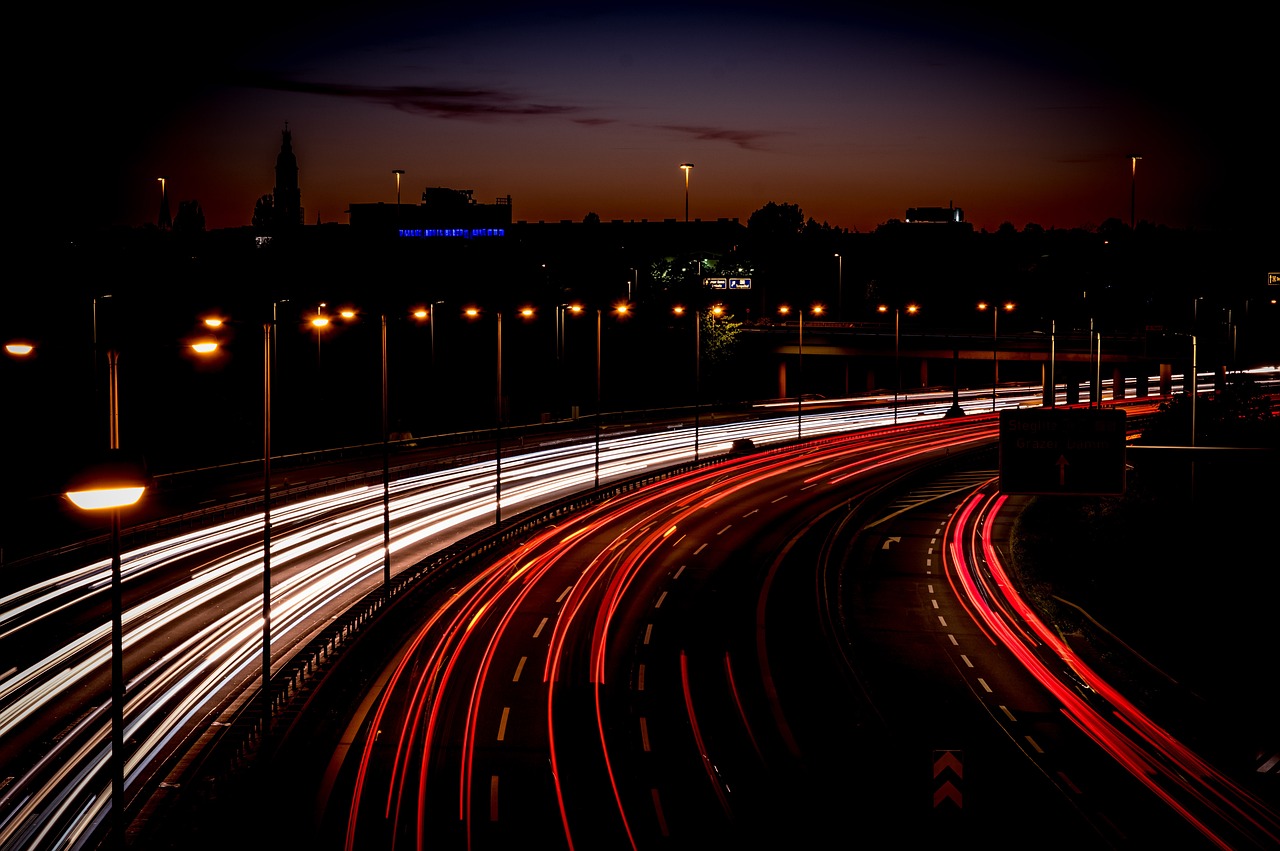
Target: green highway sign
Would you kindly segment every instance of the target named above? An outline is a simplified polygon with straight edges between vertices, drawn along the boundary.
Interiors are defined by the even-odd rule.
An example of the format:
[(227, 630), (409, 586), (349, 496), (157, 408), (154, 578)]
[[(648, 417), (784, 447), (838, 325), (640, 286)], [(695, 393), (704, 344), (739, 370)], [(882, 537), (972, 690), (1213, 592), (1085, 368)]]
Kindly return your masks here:
[(1029, 408), (1003, 410), (1000, 415), (999, 462), (1001, 492), (1013, 494), (1120, 495), (1125, 488), (1126, 411), (1113, 408)]

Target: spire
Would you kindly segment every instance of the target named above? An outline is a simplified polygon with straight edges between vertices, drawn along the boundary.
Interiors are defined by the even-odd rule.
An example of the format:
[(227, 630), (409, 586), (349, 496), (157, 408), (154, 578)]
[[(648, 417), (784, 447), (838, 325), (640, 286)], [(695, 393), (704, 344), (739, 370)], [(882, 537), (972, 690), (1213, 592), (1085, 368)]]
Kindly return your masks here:
[(298, 169), (297, 160), (292, 147), (292, 137), (286, 121), (282, 134), (282, 145), (276, 161), (275, 172), (275, 186), (273, 194), (273, 203), (277, 225), (285, 227), (303, 224), (302, 211), (298, 181)]

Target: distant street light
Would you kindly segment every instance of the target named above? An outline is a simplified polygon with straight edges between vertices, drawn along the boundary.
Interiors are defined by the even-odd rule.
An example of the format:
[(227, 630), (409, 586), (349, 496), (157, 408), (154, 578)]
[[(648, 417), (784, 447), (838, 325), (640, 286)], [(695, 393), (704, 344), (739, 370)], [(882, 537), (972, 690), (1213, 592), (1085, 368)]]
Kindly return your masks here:
[(401, 179), (405, 172), (404, 169), (393, 169), (396, 181), (396, 227), (398, 236), (400, 225), (401, 185)]
[(978, 302), (977, 308), (980, 312), (991, 309), (993, 321), (993, 379), (992, 402), (992, 411), (996, 411), (998, 377), (998, 317), (1000, 310), (1011, 312), (1015, 309), (1015, 304), (1011, 301), (998, 306), (983, 302)]
[[(262, 442), (263, 447), (262, 492), (263, 533), (262, 538), (263, 567), (261, 668), (262, 672), (261, 698), (262, 724), (262, 746), (258, 752), (265, 756), (268, 752), (266, 745), (270, 733), (271, 711), (270, 681), (271, 669), (271, 546), (272, 538), (271, 515), (271, 431), (272, 373), (274, 345), (273, 340), (277, 302), (272, 302), (272, 317), (263, 322)], [(212, 354), (218, 347), (216, 342), (199, 341), (191, 347), (202, 355)], [(225, 321), (220, 318), (204, 319), (204, 324), (211, 328), (220, 328)]]
[(684, 171), (685, 181), (685, 222), (689, 222), (689, 183), (690, 173), (693, 167), (693, 163), (683, 163), (678, 167)]
[(1132, 165), (1131, 176), (1131, 230), (1135, 228), (1136, 190), (1136, 162), (1142, 157), (1138, 155), (1130, 155)]
[(834, 255), (838, 262), (838, 271), (837, 282), (838, 286), (837, 295), (837, 311), (836, 320), (843, 320), (842, 301), (843, 279), (843, 257), (839, 252)]
[[(798, 334), (798, 364), (796, 385), (797, 411), (797, 438), (802, 440), (802, 398), (803, 392), (802, 388), (803, 376), (803, 324), (804, 310), (798, 310), (797, 315), (799, 323)], [(815, 305), (810, 309), (815, 316), (822, 315), (824, 308), (820, 305)], [(789, 314), (791, 308), (787, 305), (781, 305), (778, 309), (780, 314), (785, 315)]]
[[(893, 412), (893, 423), (897, 423), (898, 401), (901, 390), (901, 376), (899, 352), (900, 309), (894, 306), (893, 310), (895, 319), (895, 371), (896, 375)], [(907, 312), (912, 315), (918, 312), (919, 308), (916, 304), (910, 304), (905, 307)], [(888, 312), (888, 306), (883, 304), (878, 307), (878, 311), (884, 313)]]

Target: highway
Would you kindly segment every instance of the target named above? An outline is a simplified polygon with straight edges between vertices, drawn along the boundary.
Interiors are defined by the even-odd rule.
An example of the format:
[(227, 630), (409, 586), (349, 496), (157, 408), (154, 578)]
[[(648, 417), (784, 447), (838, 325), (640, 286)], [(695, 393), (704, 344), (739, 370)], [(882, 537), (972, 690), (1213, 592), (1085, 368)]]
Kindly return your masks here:
[[(129, 813), (139, 814), (184, 756), (219, 726), (230, 724), (260, 686), (262, 518), (248, 517), (150, 544), (124, 555)], [(6, 666), (0, 688), (0, 840), (5, 848), (71, 848), (97, 845), (109, 810), (108, 669), (106, 563), (94, 562), (6, 593), (0, 611), (0, 646)], [(354, 602), (379, 589), (383, 569), (381, 488), (367, 487), (279, 506), (272, 520), (272, 654), (278, 666)], [(502, 507), (504, 516), (590, 487), (597, 471), (602, 484), (691, 460), (693, 435), (685, 429), (659, 435), (619, 435), (599, 444), (599, 467), (591, 443), (523, 453), (502, 459)], [(392, 546), (397, 574), (492, 521), (494, 464), (482, 462), (393, 483)], [(725, 453), (735, 439), (750, 438), (763, 447), (796, 439), (797, 419), (780, 418), (700, 429), (702, 452), (709, 457)], [(808, 439), (871, 428), (885, 422), (885, 411), (805, 414), (803, 436)], [(901, 427), (940, 419), (952, 400), (920, 398), (897, 412)], [(1037, 387), (1002, 395), (1001, 404), (1035, 404)], [(632, 628), (641, 616), (620, 598), (618, 620)], [(964, 402), (975, 414), (990, 407), (989, 393)], [(604, 654), (589, 664), (618, 666)], [(567, 671), (588, 664), (571, 655)]]
[[(966, 462), (995, 436), (993, 420), (977, 418), (810, 442), (658, 482), (526, 537), (460, 583), (414, 605), (424, 614), (377, 672), (368, 657), (353, 662), (371, 684), (351, 714), (327, 729), (300, 723), (271, 770), (267, 844), (303, 843), (314, 848), (613, 848), (773, 847), (784, 841), (812, 846), (837, 833), (901, 836), (907, 845), (977, 839), (992, 847), (1093, 848), (1267, 848), (1280, 836), (1277, 813), (1159, 726), (1071, 653), (1018, 596), (998, 556), (1007, 499), (994, 490), (996, 471)], [(937, 465), (934, 477), (903, 478), (921, 465)]]

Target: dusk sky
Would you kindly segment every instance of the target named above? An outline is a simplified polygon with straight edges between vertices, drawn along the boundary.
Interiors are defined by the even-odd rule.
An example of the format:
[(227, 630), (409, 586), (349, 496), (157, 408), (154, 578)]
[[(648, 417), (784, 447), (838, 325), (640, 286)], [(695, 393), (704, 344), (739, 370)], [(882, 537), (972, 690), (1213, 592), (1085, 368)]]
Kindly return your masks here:
[(1136, 219), (1179, 228), (1224, 226), (1274, 191), (1275, 69), (1265, 72), (1264, 25), (1214, 3), (1210, 19), (1179, 18), (1171, 5), (1026, 4), (587, 3), (373, 2), (358, 4), (167, 4), (158, 12), (117, 5), (64, 15), (66, 31), (49, 44), (71, 64), (70, 73), (30, 69), (32, 149), (23, 171), (54, 216), (84, 200), (91, 223), (139, 226), (156, 220), (164, 174), (174, 215), (180, 201), (198, 200), (210, 229), (248, 225), (257, 199), (273, 190), (275, 160), (286, 123), (292, 131), (306, 222), (346, 222), (349, 204), (396, 200), (394, 169), (402, 168), (401, 201), (416, 204), (426, 186), (470, 189), (481, 203), (511, 195), (515, 220), (684, 218), (684, 162), (691, 162), (689, 217), (746, 219), (766, 202), (797, 204), (808, 218), (865, 232), (915, 206), (958, 206), (975, 227), (1095, 227), (1108, 218), (1130, 221), (1131, 154), (1137, 154)]

